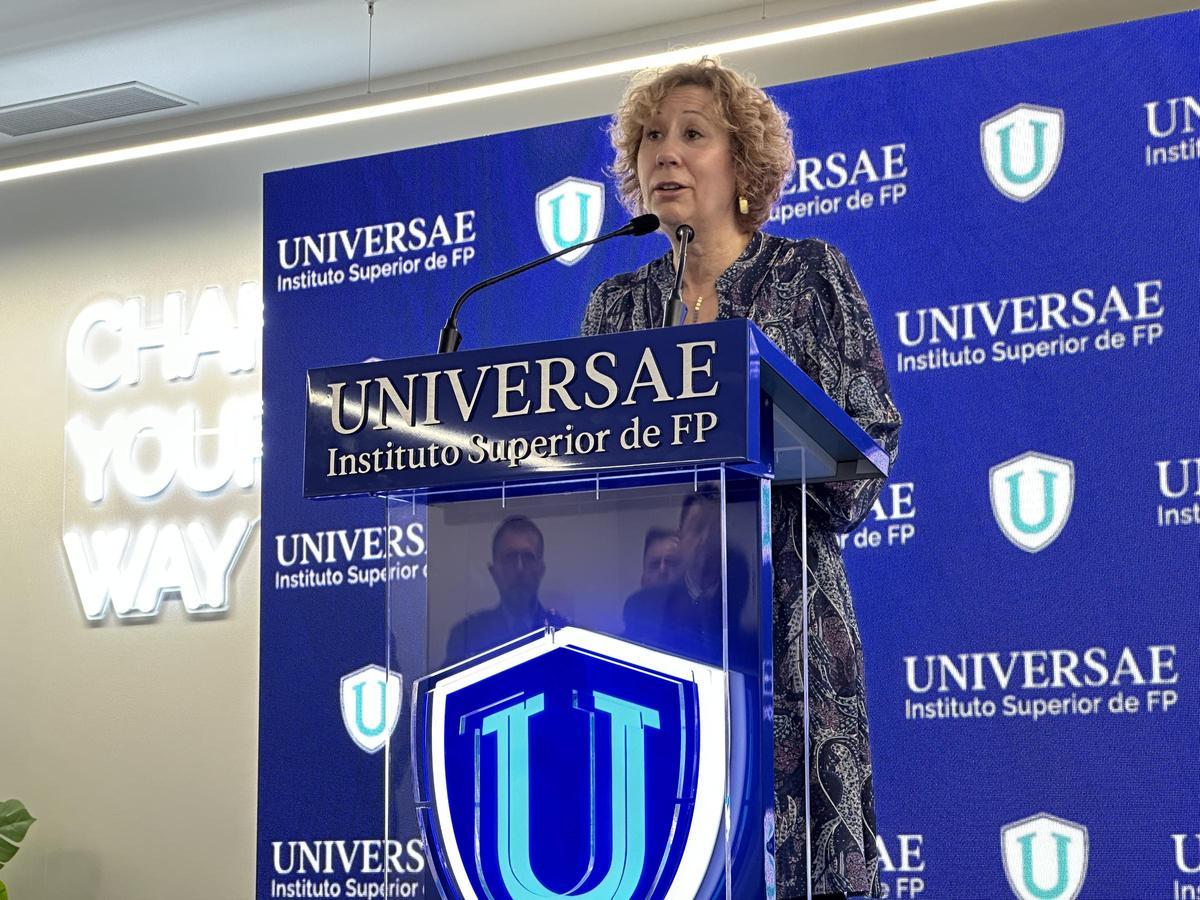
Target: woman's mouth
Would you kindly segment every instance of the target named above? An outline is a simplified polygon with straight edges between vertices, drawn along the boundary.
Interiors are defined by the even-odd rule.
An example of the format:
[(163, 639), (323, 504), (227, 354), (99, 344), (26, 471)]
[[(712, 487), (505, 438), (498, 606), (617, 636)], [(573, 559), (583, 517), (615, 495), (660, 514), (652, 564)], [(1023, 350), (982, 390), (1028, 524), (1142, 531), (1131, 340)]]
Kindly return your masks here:
[(687, 188), (685, 186), (675, 182), (663, 182), (654, 187), (653, 192), (658, 195), (672, 195)]

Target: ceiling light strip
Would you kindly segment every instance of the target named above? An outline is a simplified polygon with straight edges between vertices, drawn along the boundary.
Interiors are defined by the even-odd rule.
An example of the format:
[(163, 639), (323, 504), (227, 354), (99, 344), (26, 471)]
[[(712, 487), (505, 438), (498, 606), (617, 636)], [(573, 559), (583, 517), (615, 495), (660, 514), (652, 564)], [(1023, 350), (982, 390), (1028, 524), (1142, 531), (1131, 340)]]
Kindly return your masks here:
[(825, 21), (581, 67), (411, 98), (384, 102), (187, 137), (171, 139), (32, 164), (20, 165), (0, 170), (0, 183), (4, 182), (258, 139), (516, 94), (534, 90), (612, 76), (651, 67), (665, 66), (707, 55), (732, 54), (925, 17), (1000, 2), (1004, 0), (929, 0)]

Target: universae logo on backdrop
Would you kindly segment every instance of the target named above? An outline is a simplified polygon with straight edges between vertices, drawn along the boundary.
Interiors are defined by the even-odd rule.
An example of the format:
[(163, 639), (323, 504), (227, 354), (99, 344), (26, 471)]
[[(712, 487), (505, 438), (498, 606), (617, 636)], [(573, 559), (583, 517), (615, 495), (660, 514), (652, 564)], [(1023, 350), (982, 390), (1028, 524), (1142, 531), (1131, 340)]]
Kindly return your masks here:
[[(1154, 349), (1166, 336), (1164, 279), (1148, 276), (1124, 281), (1100, 278), (1091, 283), (1047, 285), (1038, 290), (1024, 289), (1008, 296), (896, 311), (895, 318), (900, 349), (894, 364), (898, 375), (1008, 363), (1031, 365), (1054, 364), (1087, 354)], [(994, 188), (1010, 200), (1026, 203), (1044, 191), (1059, 168), (1065, 139), (1065, 115), (1061, 109), (1022, 102), (980, 124), (980, 148), (984, 171)], [(1192, 128), (1191, 105), (1176, 97), (1167, 126), (1152, 118), (1151, 135)]]
[(862, 146), (849, 150), (839, 149), (820, 155), (803, 155), (797, 151), (795, 166), (785, 185), (779, 202), (770, 212), (770, 222), (787, 227), (792, 221), (859, 212), (876, 208), (894, 207), (907, 198), (909, 169), (907, 159), (908, 145), (904, 140), (876, 146)]
[(883, 488), (864, 522), (850, 534), (841, 533), (836, 536), (839, 545), (844, 549), (873, 550), (883, 548), (911, 546), (915, 542), (918, 532), (915, 496), (915, 486), (913, 482), (889, 482)]
[(1195, 833), (1173, 833), (1171, 837), (1175, 868), (1187, 880), (1174, 879), (1171, 887), (1173, 900), (1189, 900), (1200, 897), (1200, 830)]
[(1057, 170), (1064, 146), (1065, 116), (1061, 109), (1022, 102), (983, 122), (980, 127), (980, 146), (984, 167), (990, 181), (1001, 194), (1016, 202), (1026, 202), (1034, 198), (1047, 186)]
[[(604, 221), (605, 203), (605, 186), (598, 182), (573, 176), (563, 179), (537, 193), (535, 200), (535, 213), (539, 237), (548, 253), (554, 253), (579, 243), (591, 240), (599, 236)], [(574, 265), (586, 256), (592, 247), (581, 247), (559, 256), (557, 261), (568, 266)]]
[(476, 255), (476, 210), (471, 208), (412, 217), (286, 237), (275, 241), (277, 251), (275, 261), (278, 269), (272, 286), (276, 294), (349, 284), (366, 284), (401, 279), (421, 273), (434, 273), (470, 265)]
[[(1138, 647), (1126, 645), (1116, 650), (1101, 646), (930, 654), (904, 657), (906, 686), (911, 696), (904, 701), (904, 718), (909, 721), (987, 719), (1025, 720), (1032, 724), (1062, 717), (1108, 717), (1163, 716), (1172, 714), (1181, 701), (1176, 644), (1166, 642)], [(991, 467), (988, 482), (992, 513), (1001, 532), (1016, 548), (1035, 554), (1049, 546), (1062, 532), (1070, 516), (1075, 492), (1075, 473), (1073, 461), (1030, 450)], [(1170, 488), (1180, 494), (1188, 489), (1191, 462), (1200, 474), (1200, 460), (1181, 460), (1182, 484)], [(1169, 462), (1158, 467), (1164, 475), (1169, 471)]]
[[(908, 696), (904, 702), (904, 718), (910, 721), (933, 720), (1006, 719), (1034, 724), (1064, 717), (1108, 717), (1163, 716), (1173, 714), (1181, 700), (1176, 644), (1163, 642), (1142, 647), (1127, 645), (1116, 649), (1100, 646), (978, 651), (903, 657)], [(1070, 516), (1075, 492), (1075, 474), (1073, 461), (1030, 450), (990, 468), (988, 485), (993, 515), (1002, 534), (1020, 550), (1036, 554), (1050, 545), (1062, 532)]]
[(1013, 894), (1021, 900), (1075, 900), (1081, 891), (1087, 871), (1089, 851), (1088, 832), (1085, 826), (1045, 813), (1041, 813), (1004, 826), (1001, 830), (1001, 845), (1004, 870)]
[(1196, 162), (1200, 156), (1200, 99), (1193, 95), (1185, 95), (1144, 103), (1147, 133), (1150, 139), (1144, 146), (1144, 160), (1147, 167), (1184, 162)]
[(927, 864), (924, 854), (924, 835), (920, 833), (896, 833), (889, 837), (879, 833), (875, 838), (884, 897), (918, 900), (929, 890)]
[(340, 683), (340, 701), (343, 723), (352, 740), (367, 753), (376, 753), (386, 745), (397, 725), (401, 713), (403, 676), (372, 663), (343, 676)]
[(1052, 365), (1097, 352), (1107, 354), (1156, 349), (1166, 334), (1164, 280), (1156, 277), (1121, 283), (1111, 280), (1080, 286), (1049, 285), (1050, 289), (1016, 293), (996, 299), (973, 300), (895, 312), (895, 320), (901, 349), (894, 360), (897, 374), (922, 373), (995, 364)]
[(1061, 533), (1070, 515), (1075, 491), (1075, 474), (1073, 461), (1033, 451), (1029, 451), (992, 467), (989, 472), (989, 490), (993, 515), (1004, 536), (1017, 547), (1030, 553), (1036, 553), (1048, 547)]
[(273, 536), (275, 570), (272, 577), (275, 590), (307, 590), (315, 588), (340, 588), (344, 586), (370, 588), (398, 582), (421, 581), (427, 576), (426, 547), (423, 521), (409, 521), (377, 525), (277, 534)]
[(1156, 525), (1162, 527), (1200, 525), (1200, 455), (1192, 457), (1157, 460), (1153, 463), (1156, 469), (1159, 500), (1155, 513)]

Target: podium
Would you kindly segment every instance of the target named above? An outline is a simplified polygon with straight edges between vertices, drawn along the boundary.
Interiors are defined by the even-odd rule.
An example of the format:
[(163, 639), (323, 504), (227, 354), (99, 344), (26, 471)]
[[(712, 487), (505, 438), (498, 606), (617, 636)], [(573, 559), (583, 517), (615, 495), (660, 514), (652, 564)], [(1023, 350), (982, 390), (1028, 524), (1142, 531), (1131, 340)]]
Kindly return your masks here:
[[(629, 900), (774, 897), (773, 812), (771, 490), (804, 490), (807, 483), (887, 476), (888, 458), (878, 446), (751, 322), (740, 320), (309, 370), (305, 448), (305, 497), (375, 495), (386, 507), (388, 675), (377, 685), (371, 722), (408, 715), (385, 745), (385, 832), (395, 830), (399, 809), (415, 810), (424, 843), (426, 897)], [(413, 877), (410, 860), (397, 858), (396, 884)]]

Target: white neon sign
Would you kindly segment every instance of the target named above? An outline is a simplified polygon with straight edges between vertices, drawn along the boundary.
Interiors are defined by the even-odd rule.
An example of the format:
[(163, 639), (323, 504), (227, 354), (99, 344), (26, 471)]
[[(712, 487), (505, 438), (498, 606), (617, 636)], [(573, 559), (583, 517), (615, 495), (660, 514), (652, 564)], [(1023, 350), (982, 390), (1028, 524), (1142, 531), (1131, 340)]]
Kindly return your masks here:
[(257, 521), (255, 488), (260, 472), (262, 405), (257, 383), (240, 378), (257, 370), (262, 321), (260, 285), (248, 280), (237, 287), (231, 299), (220, 286), (207, 286), (192, 298), (182, 291), (169, 291), (157, 305), (140, 296), (94, 302), (81, 311), (67, 332), (66, 361), (71, 383), (83, 390), (65, 426), (68, 473), (63, 543), (83, 613), (88, 620), (104, 620), (110, 609), (118, 619), (157, 617), (166, 598), (177, 597), (189, 615), (220, 613), (229, 609), (229, 578)]
[(161, 321), (157, 324), (147, 321), (150, 308), (142, 296), (131, 297), (123, 301), (108, 298), (89, 305), (75, 319), (68, 333), (66, 358), (69, 374), (78, 385), (100, 392), (121, 383), (130, 387), (142, 382), (142, 350), (161, 349), (161, 373), (169, 382), (194, 378), (202, 355), (216, 354), (224, 371), (229, 374), (248, 372), (256, 368), (262, 324), (262, 304), (260, 286), (254, 281), (242, 282), (236, 293), (235, 311), (231, 311), (223, 289), (214, 285), (201, 290), (185, 322), (187, 295), (182, 291), (168, 291), (161, 304)]
[(232, 483), (245, 490), (254, 486), (261, 454), (261, 399), (251, 396), (233, 396), (223, 402), (215, 427), (204, 427), (203, 416), (196, 405), (186, 402), (173, 412), (156, 406), (114, 412), (99, 426), (82, 414), (71, 417), (66, 424), (67, 442), (83, 472), (84, 495), (91, 504), (103, 502), (111, 482), (131, 496), (149, 500), (163, 493), (177, 479), (196, 494), (215, 494)]
[(219, 613), (228, 609), (228, 578), (254, 525), (246, 516), (234, 516), (215, 540), (205, 525), (196, 520), (185, 525), (145, 523), (134, 533), (130, 527), (122, 526), (90, 532), (70, 531), (64, 534), (64, 543), (85, 617), (91, 620), (103, 619), (110, 605), (119, 618), (158, 616), (164, 596), (176, 592), (188, 613)]

